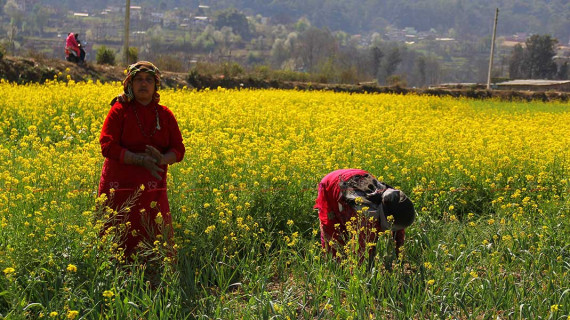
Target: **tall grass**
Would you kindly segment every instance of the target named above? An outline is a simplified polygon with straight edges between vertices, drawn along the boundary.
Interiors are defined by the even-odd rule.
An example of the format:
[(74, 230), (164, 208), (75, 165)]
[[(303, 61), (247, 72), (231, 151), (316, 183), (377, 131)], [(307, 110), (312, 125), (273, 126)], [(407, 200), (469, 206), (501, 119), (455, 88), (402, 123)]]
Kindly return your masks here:
[[(522, 103), (382, 94), (367, 95), (271, 90), (166, 90), (161, 93), (162, 103), (170, 107), (178, 119), (187, 149), (185, 160), (169, 169), (169, 197), (173, 214), (177, 260), (162, 254), (160, 241), (150, 246), (161, 260), (154, 263), (119, 264), (113, 242), (99, 236), (101, 200), (96, 194), (102, 160), (97, 139), (111, 99), (121, 90), (120, 84), (78, 83), (72, 81), (22, 86), (0, 82), (0, 163), (0, 316), (9, 319), (43, 318), (66, 319), (405, 319), (409, 318), (496, 319), (570, 319), (570, 263), (569, 182), (570, 110), (568, 104)], [(319, 180), (331, 170), (349, 167), (365, 168), (382, 180), (405, 191), (415, 203), (419, 218), (407, 231), (403, 253), (397, 260), (389, 236), (380, 237), (372, 269), (352, 253), (340, 262), (321, 252), (317, 216), (312, 208)]]

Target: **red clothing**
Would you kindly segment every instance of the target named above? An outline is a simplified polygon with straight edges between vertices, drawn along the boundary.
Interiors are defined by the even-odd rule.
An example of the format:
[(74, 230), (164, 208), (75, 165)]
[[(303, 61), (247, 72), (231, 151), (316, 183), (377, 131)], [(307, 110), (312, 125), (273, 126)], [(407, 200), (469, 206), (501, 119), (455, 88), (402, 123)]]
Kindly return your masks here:
[(77, 53), (77, 57), (81, 56), (80, 55), (80, 50), (78, 42), (77, 42), (73, 33), (70, 33), (66, 39), (66, 50), (73, 50)]
[[(144, 184), (144, 190), (128, 214), (127, 221), (131, 222), (131, 230), (137, 230), (138, 235), (133, 235), (129, 233), (124, 244), (126, 256), (130, 255), (140, 240), (148, 236), (145, 225), (147, 219), (153, 225), (157, 213), (161, 212), (165, 226), (171, 224), (171, 219), (166, 187), (167, 165), (160, 167), (165, 171), (160, 173), (162, 180), (155, 179), (145, 167), (124, 164), (124, 155), (127, 150), (136, 153), (144, 153), (146, 144), (153, 146), (163, 154), (172, 151), (176, 154), (177, 163), (183, 159), (185, 151), (181, 134), (176, 119), (170, 110), (166, 107), (153, 102), (145, 107), (134, 100), (124, 104), (117, 102), (112, 106), (104, 122), (100, 137), (101, 150), (105, 160), (103, 165), (99, 188), (99, 195), (105, 193), (110, 197), (110, 189), (115, 189), (111, 206), (116, 210), (136, 191)], [(159, 120), (160, 130), (156, 129), (157, 125), (157, 110)], [(151, 202), (156, 202), (157, 206), (151, 209)], [(146, 215), (141, 215), (141, 208), (145, 211)]]
[[(359, 169), (340, 169), (327, 174), (320, 182), (318, 188), (318, 194), (314, 208), (318, 210), (321, 233), (321, 243), (323, 247), (334, 254), (336, 250), (329, 246), (329, 241), (333, 240), (342, 246), (346, 235), (346, 222), (357, 213), (353, 206), (348, 203), (343, 197), (339, 182), (348, 180), (355, 175), (362, 175), (371, 174), (366, 171)], [(376, 228), (376, 233), (370, 232), (359, 235), (359, 244), (362, 249), (367, 243), (371, 242), (376, 243), (378, 232), (383, 232), (379, 221), (377, 220), (372, 223), (366, 222), (367, 229)], [(396, 250), (399, 251), (399, 247), (404, 244), (405, 232), (403, 229), (392, 233), (396, 242)], [(339, 225), (335, 230), (335, 224)]]

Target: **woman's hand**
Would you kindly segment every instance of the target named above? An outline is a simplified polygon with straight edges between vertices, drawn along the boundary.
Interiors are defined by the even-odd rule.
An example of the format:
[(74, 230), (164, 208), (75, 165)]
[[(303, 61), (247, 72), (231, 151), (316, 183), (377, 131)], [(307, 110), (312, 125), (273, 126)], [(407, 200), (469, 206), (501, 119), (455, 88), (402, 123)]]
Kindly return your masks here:
[(164, 154), (162, 154), (159, 150), (152, 146), (148, 145), (146, 145), (145, 153), (155, 159), (158, 166), (170, 165), (176, 162), (177, 160), (176, 154), (172, 151), (170, 151)]
[(156, 160), (156, 165), (161, 166), (167, 164), (165, 160), (164, 155), (158, 150), (154, 147), (149, 145), (146, 145), (145, 153), (149, 156)]
[(139, 154), (139, 165), (150, 171), (151, 175), (159, 180), (163, 180), (159, 173), (161, 173), (165, 171), (157, 165), (157, 160), (147, 154)]
[(124, 156), (124, 160), (125, 164), (134, 165), (142, 167), (148, 170), (151, 174), (151, 175), (159, 180), (163, 180), (159, 173), (165, 172), (157, 163), (157, 160), (152, 156), (151, 156), (146, 153), (134, 153), (127, 150)]

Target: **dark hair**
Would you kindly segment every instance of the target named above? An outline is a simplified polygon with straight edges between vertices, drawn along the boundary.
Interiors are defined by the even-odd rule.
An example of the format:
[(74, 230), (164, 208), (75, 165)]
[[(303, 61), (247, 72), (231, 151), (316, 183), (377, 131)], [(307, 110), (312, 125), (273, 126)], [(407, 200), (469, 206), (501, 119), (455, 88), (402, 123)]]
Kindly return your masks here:
[(415, 211), (414, 206), (410, 199), (406, 197), (406, 199), (400, 202), (394, 203), (390, 203), (383, 205), (384, 211), (387, 217), (391, 215), (394, 217), (394, 224), (404, 228), (410, 226), (414, 222), (415, 218)]
[(375, 193), (370, 193), (366, 195), (366, 199), (373, 203), (377, 205), (380, 205), (382, 202), (382, 193), (378, 192), (373, 192)]

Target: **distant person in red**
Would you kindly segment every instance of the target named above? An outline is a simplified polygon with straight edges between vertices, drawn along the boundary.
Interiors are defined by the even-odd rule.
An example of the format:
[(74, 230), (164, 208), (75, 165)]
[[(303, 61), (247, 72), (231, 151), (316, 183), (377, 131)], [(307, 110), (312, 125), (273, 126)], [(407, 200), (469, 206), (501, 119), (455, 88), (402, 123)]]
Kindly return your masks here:
[(74, 62), (78, 62), (81, 55), (81, 52), (80, 47), (78, 43), (74, 34), (75, 33), (69, 33), (66, 39), (66, 45), (65, 49), (66, 59), (69, 61)]
[[(339, 169), (328, 174), (319, 182), (318, 194), (314, 208), (318, 210), (320, 225), (322, 247), (336, 256), (337, 252), (344, 247), (348, 239), (347, 222), (357, 215), (357, 211), (363, 211), (363, 220), (353, 222), (365, 226), (365, 230), (359, 232), (358, 238), (360, 250), (359, 254), (363, 254), (367, 243), (376, 243), (378, 233), (390, 229), (396, 245), (396, 255), (405, 241), (405, 228), (412, 224), (415, 218), (415, 212), (413, 204), (403, 192), (377, 180), (373, 175), (366, 171), (358, 169)], [(372, 246), (371, 255), (375, 253)]]
[[(185, 152), (182, 136), (173, 113), (165, 106), (159, 104), (160, 70), (150, 62), (140, 61), (128, 67), (126, 77), (123, 82), (123, 93), (111, 101), (112, 106), (104, 122), (100, 137), (101, 152), (105, 158), (98, 191), (99, 195), (106, 194), (112, 207), (120, 213), (108, 221), (104, 229), (124, 223), (129, 226), (119, 244), (127, 259), (137, 251), (137, 247), (142, 240), (152, 240), (158, 233), (169, 240), (172, 235), (170, 210), (167, 194), (167, 172), (168, 166), (181, 161)], [(141, 193), (132, 204), (128, 203), (137, 192)], [(128, 204), (130, 209), (121, 211), (121, 207)]]

